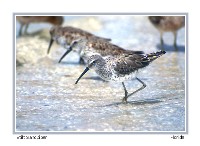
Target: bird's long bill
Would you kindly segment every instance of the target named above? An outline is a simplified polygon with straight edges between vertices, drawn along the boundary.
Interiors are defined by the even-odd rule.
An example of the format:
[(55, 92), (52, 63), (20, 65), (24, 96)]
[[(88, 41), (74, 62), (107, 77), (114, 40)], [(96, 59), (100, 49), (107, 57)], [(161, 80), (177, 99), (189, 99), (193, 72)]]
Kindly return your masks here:
[(50, 51), (50, 49), (54, 41), (52, 38), (51, 38), (47, 52), (48, 55)]
[(72, 51), (72, 47), (70, 45), (70, 47), (63, 55), (60, 59), (59, 62), (60, 63), (65, 56)]
[(81, 78), (89, 69), (90, 68), (86, 67), (82, 74), (81, 74), (75, 83), (76, 85), (78, 82)]

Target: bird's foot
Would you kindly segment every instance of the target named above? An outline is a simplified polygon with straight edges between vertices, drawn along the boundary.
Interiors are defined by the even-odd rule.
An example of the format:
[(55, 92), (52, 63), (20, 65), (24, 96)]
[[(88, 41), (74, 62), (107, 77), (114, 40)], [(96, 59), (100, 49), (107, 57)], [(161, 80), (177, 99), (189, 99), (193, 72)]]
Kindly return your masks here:
[(178, 51), (178, 47), (175, 43), (174, 45), (175, 51)]
[(128, 102), (127, 101), (127, 97), (125, 96), (122, 100), (123, 103), (127, 104)]

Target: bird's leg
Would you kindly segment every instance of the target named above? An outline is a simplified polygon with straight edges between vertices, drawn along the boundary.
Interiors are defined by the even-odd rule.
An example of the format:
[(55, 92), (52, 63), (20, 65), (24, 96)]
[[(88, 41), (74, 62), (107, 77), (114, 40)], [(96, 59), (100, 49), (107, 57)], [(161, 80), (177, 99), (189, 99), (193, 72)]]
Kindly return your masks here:
[(79, 64), (80, 64), (84, 65), (85, 63), (83, 58), (81, 57), (80, 56)]
[(123, 102), (127, 103), (128, 93), (124, 84), (124, 82), (122, 82), (123, 87), (125, 92), (125, 96), (122, 100), (122, 102)]
[(25, 27), (24, 34), (27, 35), (28, 34), (27, 31), (29, 24), (26, 24)]
[(20, 27), (19, 32), (19, 36), (21, 36), (22, 35), (22, 31), (24, 24), (21, 24)]
[(160, 40), (161, 46), (161, 50), (164, 51), (164, 45), (163, 36), (163, 32), (161, 30), (160, 35)]
[(48, 51), (47, 49), (47, 54), (49, 54), (51, 47), (54, 41), (53, 38), (51, 38), (49, 44)]
[(174, 36), (174, 47), (177, 52), (178, 50), (178, 48), (176, 43), (177, 39), (177, 32), (175, 31), (173, 32)]
[(128, 95), (127, 94), (126, 101), (127, 99), (127, 98), (131, 96), (137, 92), (145, 88), (146, 86), (146, 84), (138, 78), (136, 77), (137, 80), (141, 83), (142, 83), (143, 86), (132, 93)]

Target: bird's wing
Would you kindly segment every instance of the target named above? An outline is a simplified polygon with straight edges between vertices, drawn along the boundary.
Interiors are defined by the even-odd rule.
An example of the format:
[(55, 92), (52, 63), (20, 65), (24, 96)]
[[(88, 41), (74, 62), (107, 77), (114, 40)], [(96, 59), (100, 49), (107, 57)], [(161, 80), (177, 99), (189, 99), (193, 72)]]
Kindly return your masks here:
[(147, 60), (143, 54), (123, 54), (125, 55), (120, 55), (120, 56), (116, 58), (115, 63), (115, 65), (114, 70), (120, 74), (128, 74), (138, 70), (139, 69), (145, 67), (150, 63), (148, 59)]

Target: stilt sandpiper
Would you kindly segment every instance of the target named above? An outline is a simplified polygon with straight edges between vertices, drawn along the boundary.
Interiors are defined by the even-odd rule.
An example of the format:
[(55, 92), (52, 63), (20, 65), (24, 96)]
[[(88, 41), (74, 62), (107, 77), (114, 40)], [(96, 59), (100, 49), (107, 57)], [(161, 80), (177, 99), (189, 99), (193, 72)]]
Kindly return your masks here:
[[(78, 82), (85, 73), (91, 68), (93, 68), (98, 75), (104, 80), (109, 81), (113, 81), (122, 82), (123, 88), (124, 88), (125, 96), (121, 101), (127, 103), (127, 98), (131, 96), (135, 93), (145, 88), (146, 84), (138, 78), (136, 76), (138, 70), (143, 68), (147, 66), (153, 61), (167, 52), (163, 51), (158, 51), (158, 52), (147, 54), (122, 54), (118, 56), (109, 56), (103, 57), (100, 55), (93, 55), (88, 58), (88, 63), (86, 68), (77, 80), (75, 84), (79, 83)], [(133, 92), (134, 93), (129, 94), (125, 86), (124, 81), (129, 80), (134, 78), (137, 79), (142, 85), (142, 87)]]

